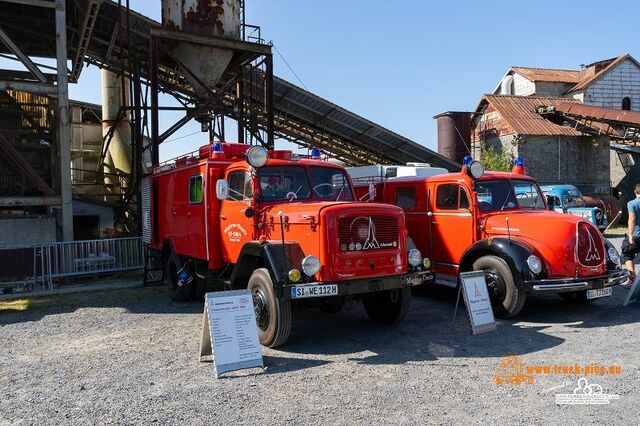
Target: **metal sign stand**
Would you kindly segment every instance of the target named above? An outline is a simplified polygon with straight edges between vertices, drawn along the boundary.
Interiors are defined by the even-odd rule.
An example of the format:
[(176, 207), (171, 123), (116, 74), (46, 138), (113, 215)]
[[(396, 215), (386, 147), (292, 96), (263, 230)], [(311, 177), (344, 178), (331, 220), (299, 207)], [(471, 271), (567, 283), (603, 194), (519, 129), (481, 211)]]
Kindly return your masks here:
[(453, 323), (455, 321), (460, 299), (460, 294), (462, 293), (468, 313), (473, 336), (474, 335), (497, 330), (497, 326), (495, 322), (483, 271), (475, 271), (471, 272), (464, 272), (459, 275), (460, 281), (457, 299), (453, 317)]
[(631, 286), (623, 304), (623, 306), (626, 306), (631, 302), (640, 300), (640, 285), (639, 287), (640, 279), (640, 275), (638, 275)]
[(209, 361), (208, 356), (213, 361), (216, 378), (226, 372), (257, 367), (264, 368), (263, 361), (254, 314), (253, 301), (251, 291), (247, 289), (231, 291), (206, 293), (205, 299), (199, 361)]

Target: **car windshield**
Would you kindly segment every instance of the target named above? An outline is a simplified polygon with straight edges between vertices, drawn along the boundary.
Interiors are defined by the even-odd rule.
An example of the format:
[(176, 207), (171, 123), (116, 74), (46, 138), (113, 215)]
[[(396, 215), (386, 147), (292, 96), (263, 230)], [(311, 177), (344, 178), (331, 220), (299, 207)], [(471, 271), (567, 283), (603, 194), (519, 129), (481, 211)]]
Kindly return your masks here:
[(545, 209), (545, 206), (542, 195), (539, 190), (537, 185), (533, 182), (525, 180), (515, 180), (511, 181), (504, 179), (503, 180), (485, 181), (475, 183), (474, 187), (477, 197), (479, 209), (483, 211), (502, 210), (519, 208), (528, 209)]
[(276, 201), (285, 200), (289, 201), (314, 198), (324, 200), (353, 201), (353, 192), (348, 179), (344, 171), (339, 169), (327, 167), (309, 167), (309, 176), (306, 169), (301, 166), (268, 166), (258, 169), (258, 176), (262, 199), (266, 201)]
[(571, 196), (573, 197), (563, 197), (563, 205), (566, 207), (582, 207), (583, 205), (583, 201), (581, 197), (575, 197)]

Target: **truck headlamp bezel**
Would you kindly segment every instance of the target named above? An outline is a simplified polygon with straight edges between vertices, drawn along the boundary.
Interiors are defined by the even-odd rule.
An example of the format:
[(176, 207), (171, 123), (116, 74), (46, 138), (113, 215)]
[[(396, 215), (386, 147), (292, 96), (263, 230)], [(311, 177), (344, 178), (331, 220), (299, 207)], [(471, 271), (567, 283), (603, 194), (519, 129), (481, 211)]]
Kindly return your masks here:
[(422, 264), (423, 260), (421, 253), (418, 249), (413, 248), (408, 251), (407, 256), (407, 260), (409, 265), (415, 268), (416, 267), (420, 266)]
[(265, 165), (268, 159), (268, 153), (267, 149), (261, 146), (253, 146), (247, 150), (246, 155), (247, 162), (254, 168), (259, 168)]
[(311, 277), (317, 273), (320, 269), (320, 262), (318, 258), (312, 255), (309, 255), (302, 259), (301, 266), (303, 271), (307, 276)]

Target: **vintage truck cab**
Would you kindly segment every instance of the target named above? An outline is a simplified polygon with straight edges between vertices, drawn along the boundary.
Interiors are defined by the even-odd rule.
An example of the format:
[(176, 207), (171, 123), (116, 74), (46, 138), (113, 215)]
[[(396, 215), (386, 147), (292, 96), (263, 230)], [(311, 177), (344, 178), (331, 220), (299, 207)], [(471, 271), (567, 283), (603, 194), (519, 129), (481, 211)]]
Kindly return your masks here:
[(405, 215), (400, 207), (383, 204), (357, 202), (350, 179), (344, 168), (321, 159), (316, 149), (310, 157), (296, 156), (289, 151), (271, 150), (242, 144), (216, 143), (157, 167), (147, 182), (151, 195), (144, 225), (149, 236), (149, 248), (160, 256), (164, 264), (164, 277), (173, 299), (186, 300), (192, 298), (198, 278), (213, 277), (222, 284), (219, 290), (248, 288), (252, 292), (260, 340), (263, 345), (274, 347), (284, 343), (290, 334), (292, 305), (316, 304), (326, 311), (339, 311), (345, 298), (361, 298), (368, 315), (375, 321), (390, 324), (403, 319), (409, 308), (411, 288), (433, 278), (418, 249), (407, 249)]
[(364, 199), (396, 205), (405, 211), (408, 233), (413, 243), (429, 260), (436, 275), (435, 282), (454, 287), (458, 285), (458, 274), (465, 271), (484, 270), (496, 316), (513, 317), (523, 308), (528, 293), (555, 292), (570, 300), (585, 301), (611, 294), (611, 286), (628, 282), (628, 273), (622, 269), (618, 252), (590, 222), (579, 217), (548, 211), (540, 187), (534, 179), (525, 174), (521, 159), (511, 172), (485, 172), (481, 164), (468, 158), (459, 173), (438, 174), (430, 177), (408, 177), (384, 179), (374, 176), (370, 179), (361, 176), (354, 180), (357, 195)]
[(604, 231), (609, 224), (607, 216), (603, 210), (597, 207), (589, 207), (585, 205), (582, 195), (578, 188), (572, 185), (543, 185), (540, 187), (546, 199), (548, 208), (560, 213), (565, 213), (581, 217), (593, 223), (599, 230)]

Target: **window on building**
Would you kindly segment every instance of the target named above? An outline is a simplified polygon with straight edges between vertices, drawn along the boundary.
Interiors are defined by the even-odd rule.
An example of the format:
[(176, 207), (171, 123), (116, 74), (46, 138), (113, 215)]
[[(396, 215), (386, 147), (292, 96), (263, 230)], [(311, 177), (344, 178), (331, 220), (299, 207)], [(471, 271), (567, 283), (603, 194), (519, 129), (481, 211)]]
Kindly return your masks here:
[(624, 97), (622, 100), (622, 110), (625, 110), (630, 111), (631, 109), (631, 101), (630, 97)]
[(202, 175), (198, 175), (194, 176), (191, 176), (189, 182), (189, 202), (192, 204), (198, 204), (202, 202), (203, 198), (203, 180)]
[(416, 204), (415, 193), (416, 192), (414, 187), (406, 187), (402, 188), (398, 188), (396, 192), (396, 205), (406, 210), (414, 209)]
[(469, 209), (469, 201), (465, 191), (459, 184), (444, 184), (439, 186), (437, 190), (436, 205), (437, 209), (444, 210), (448, 210)]

